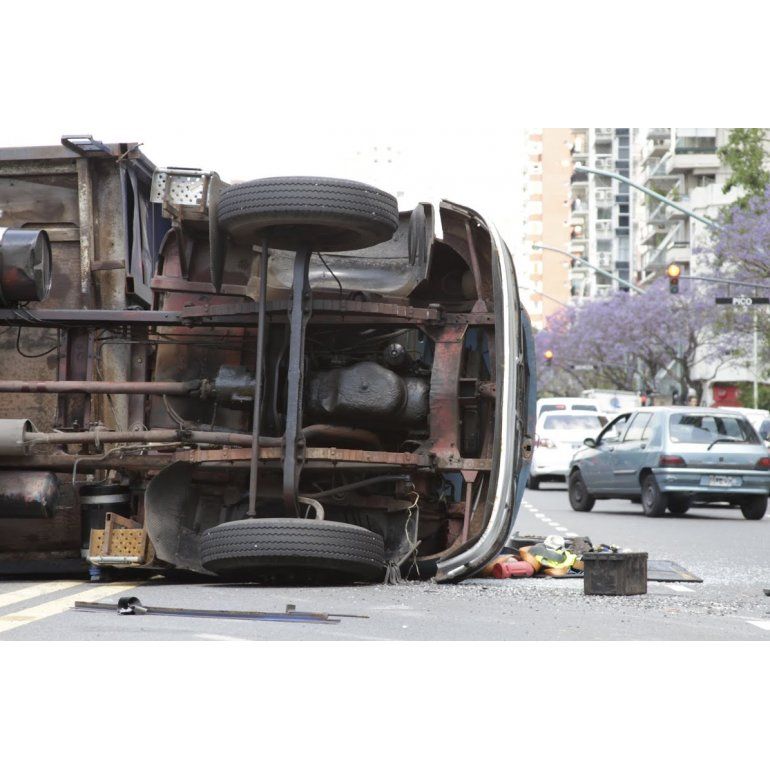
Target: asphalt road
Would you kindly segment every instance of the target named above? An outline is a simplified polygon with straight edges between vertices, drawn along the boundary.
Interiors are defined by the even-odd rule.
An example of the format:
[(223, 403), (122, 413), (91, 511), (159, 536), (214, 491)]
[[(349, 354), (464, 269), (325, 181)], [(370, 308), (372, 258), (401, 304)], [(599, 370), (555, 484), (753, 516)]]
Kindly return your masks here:
[[(74, 580), (0, 581), (0, 640), (469, 640), (770, 640), (770, 599), (762, 591), (770, 586), (770, 514), (758, 523), (744, 520), (738, 509), (698, 508), (685, 515), (651, 519), (642, 515), (640, 506), (621, 501), (600, 501), (592, 513), (576, 513), (569, 508), (564, 485), (551, 484), (538, 491), (528, 491), (516, 526), (522, 534), (586, 534), (596, 543), (603, 542), (648, 552), (650, 559), (671, 559), (702, 578), (704, 583), (650, 584), (646, 595), (630, 597), (587, 597), (581, 579), (473, 580), (456, 586), (417, 582), (398, 586), (304, 587), (268, 587), (194, 582), (177, 584), (160, 577), (140, 583), (94, 585)], [(340, 618), (337, 624), (318, 624), (148, 616), (142, 617), (72, 610), (74, 600), (112, 602), (125, 595), (138, 596), (145, 605), (282, 612), (289, 603), (301, 611), (364, 615), (368, 618)]]

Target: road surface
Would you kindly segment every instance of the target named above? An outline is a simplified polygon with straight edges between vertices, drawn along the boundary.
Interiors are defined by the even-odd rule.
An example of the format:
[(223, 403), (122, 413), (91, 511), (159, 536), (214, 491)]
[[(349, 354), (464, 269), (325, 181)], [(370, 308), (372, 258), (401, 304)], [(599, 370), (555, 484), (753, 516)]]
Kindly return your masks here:
[[(581, 579), (474, 580), (458, 585), (411, 583), (397, 586), (303, 587), (263, 587), (202, 582), (175, 583), (162, 578), (122, 584), (91, 585), (82, 581), (61, 579), (42, 581), (0, 580), (0, 640), (449, 640), (770, 640), (770, 599), (762, 591), (770, 586), (770, 514), (759, 522), (745, 521), (737, 508), (697, 508), (685, 515), (651, 519), (641, 514), (641, 506), (622, 501), (599, 501), (592, 513), (576, 513), (569, 508), (564, 484), (547, 484), (539, 491), (527, 490), (516, 528), (525, 534), (587, 534), (594, 543), (609, 543), (649, 553), (650, 559), (671, 559), (704, 579), (704, 583), (650, 584), (647, 595), (631, 597), (586, 597)], [(145, 605), (282, 612), (289, 603), (301, 611), (365, 615), (369, 618), (341, 618), (339, 623), (325, 625), (241, 620), (132, 616), (72, 610), (74, 600), (112, 602), (125, 595), (138, 596)]]

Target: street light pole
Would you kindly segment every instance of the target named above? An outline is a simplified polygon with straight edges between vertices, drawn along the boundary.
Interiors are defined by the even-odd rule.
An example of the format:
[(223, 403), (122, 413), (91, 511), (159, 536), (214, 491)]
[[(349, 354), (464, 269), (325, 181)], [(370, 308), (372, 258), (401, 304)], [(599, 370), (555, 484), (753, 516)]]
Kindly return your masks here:
[(585, 265), (596, 272), (638, 293), (645, 294), (644, 290), (616, 276), (593, 265), (586, 260), (562, 249), (543, 244), (532, 244), (533, 248), (560, 253)]

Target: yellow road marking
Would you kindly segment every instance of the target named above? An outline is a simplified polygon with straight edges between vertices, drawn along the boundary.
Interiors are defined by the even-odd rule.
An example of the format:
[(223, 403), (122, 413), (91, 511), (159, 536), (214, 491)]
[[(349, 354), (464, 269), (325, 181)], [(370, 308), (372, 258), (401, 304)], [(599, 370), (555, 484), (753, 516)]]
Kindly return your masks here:
[[(117, 584), (113, 583), (94, 587), (29, 608), (22, 610), (23, 614), (18, 615), (0, 616), (0, 634), (38, 620), (44, 619), (63, 612), (73, 607), (75, 601), (98, 601), (106, 597), (135, 589), (141, 583), (127, 583)], [(85, 586), (89, 584), (80, 584)]]
[(0, 594), (0, 607), (6, 606), (31, 599), (51, 593), (80, 585), (84, 585), (82, 581), (51, 581), (30, 586), (21, 589)]

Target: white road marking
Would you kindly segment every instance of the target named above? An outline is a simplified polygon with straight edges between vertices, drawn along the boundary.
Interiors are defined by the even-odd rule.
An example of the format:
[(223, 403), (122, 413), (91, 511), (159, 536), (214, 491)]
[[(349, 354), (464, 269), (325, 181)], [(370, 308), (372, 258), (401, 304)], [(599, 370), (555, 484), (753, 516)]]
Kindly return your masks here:
[(252, 640), (244, 639), (239, 637), (217, 634), (201, 633), (195, 635), (195, 637), (202, 640), (211, 641), (235, 641), (239, 642), (250, 641)]
[(566, 533), (568, 529), (567, 527), (559, 526), (555, 528), (560, 532), (564, 532)]
[(50, 582), (40, 583), (20, 589), (0, 594), (0, 607), (18, 603), (83, 584), (82, 581), (52, 581)]
[(761, 629), (766, 631), (770, 631), (770, 620), (749, 620), (747, 622)]
[(566, 536), (571, 538), (574, 537), (579, 537), (578, 533), (574, 532), (568, 532), (570, 531), (566, 532), (565, 533)]
[(20, 610), (19, 614), (0, 616), (0, 633), (6, 632), (35, 621), (41, 620), (63, 612), (73, 607), (76, 600), (83, 601), (96, 601), (115, 594), (132, 590), (138, 587), (141, 583), (106, 584), (91, 588), (89, 583), (79, 583), (85, 587), (82, 591), (41, 604)]
[(535, 516), (537, 518), (543, 520), (546, 518), (546, 515), (541, 513), (536, 513)]
[(671, 583), (665, 583), (664, 585), (668, 588), (674, 591), (681, 592), (694, 592), (694, 589), (689, 587)]

